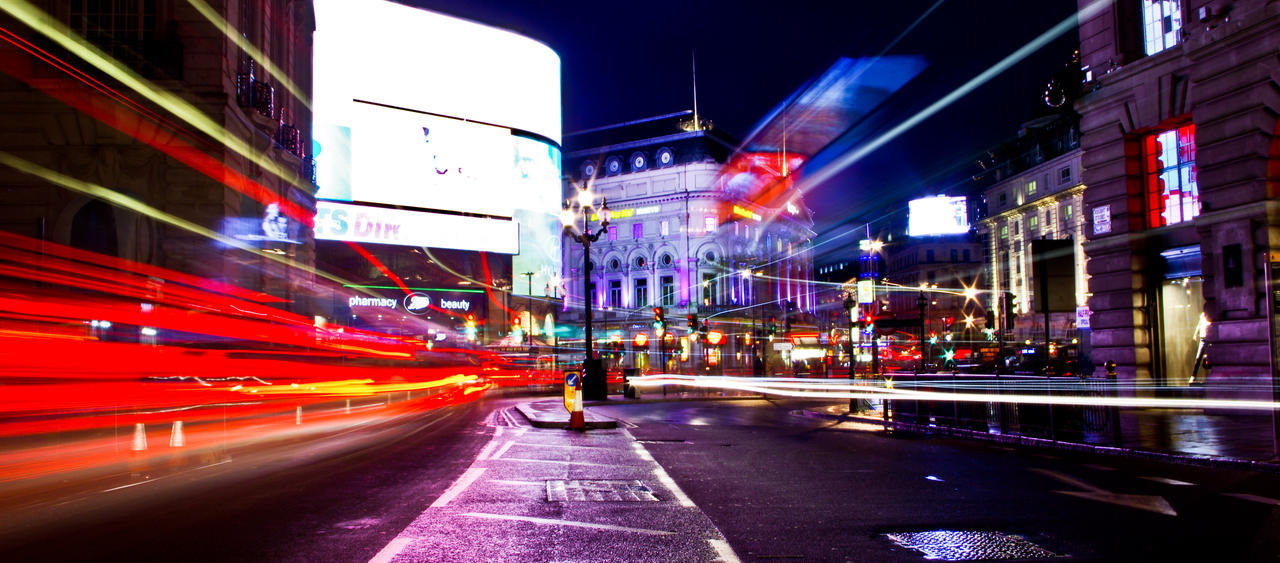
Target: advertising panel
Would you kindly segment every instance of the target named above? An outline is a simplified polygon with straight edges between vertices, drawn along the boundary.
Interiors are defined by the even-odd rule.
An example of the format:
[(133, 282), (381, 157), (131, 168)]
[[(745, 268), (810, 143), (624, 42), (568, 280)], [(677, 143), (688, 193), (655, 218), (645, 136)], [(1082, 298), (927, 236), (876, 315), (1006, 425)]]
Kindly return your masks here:
[(966, 197), (961, 196), (937, 196), (909, 201), (908, 232), (909, 236), (935, 236), (967, 233), (970, 229), (967, 217)]
[(317, 204), (317, 214), (315, 220), (315, 239), (366, 243), (498, 252), (512, 254), (519, 252), (519, 225), (516, 221), (374, 207), (319, 200)]
[[(448, 248), (513, 254), (514, 293), (544, 295), (560, 270), (561, 122), (560, 60), (548, 46), (512, 32), (383, 0), (315, 0), (313, 135), (318, 194), (330, 211), (358, 212), (337, 202), (378, 204), (362, 208), (367, 218), (387, 221), (399, 229), (378, 231), (376, 222), (353, 223), (345, 231), (328, 216), (317, 216), (317, 239), (340, 240)], [(494, 222), (475, 215), (509, 219), (494, 232), (481, 233)], [(424, 213), (410, 225), (407, 213)], [(388, 210), (385, 205), (416, 210)], [(532, 281), (521, 273), (534, 272)]]

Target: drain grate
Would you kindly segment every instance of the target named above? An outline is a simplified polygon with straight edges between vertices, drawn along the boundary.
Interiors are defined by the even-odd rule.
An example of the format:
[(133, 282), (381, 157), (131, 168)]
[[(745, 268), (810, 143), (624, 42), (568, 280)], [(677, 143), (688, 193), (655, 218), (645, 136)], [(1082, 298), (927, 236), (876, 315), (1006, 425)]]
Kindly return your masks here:
[(546, 484), (548, 501), (657, 501), (650, 488), (638, 480), (547, 480)]
[(903, 547), (915, 550), (924, 554), (927, 559), (950, 561), (1012, 559), (1052, 558), (1061, 556), (1030, 542), (1021, 536), (985, 531), (933, 530), (935, 531), (892, 533), (883, 535)]

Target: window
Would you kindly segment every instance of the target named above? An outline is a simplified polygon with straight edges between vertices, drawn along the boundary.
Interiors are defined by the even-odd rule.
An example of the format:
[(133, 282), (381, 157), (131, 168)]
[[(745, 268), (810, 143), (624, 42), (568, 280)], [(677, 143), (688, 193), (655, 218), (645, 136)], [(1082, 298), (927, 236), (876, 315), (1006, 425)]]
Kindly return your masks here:
[(703, 305), (712, 305), (717, 304), (717, 295), (716, 278), (714, 274), (703, 274), (703, 280), (702, 284), (703, 290)]
[(717, 222), (717, 218), (713, 216), (704, 216), (704, 232), (710, 233), (715, 231), (718, 225)]
[(660, 279), (661, 303), (664, 306), (675, 306), (675, 291), (674, 276), (662, 276)]
[(1073, 215), (1073, 206), (1068, 203), (1063, 207), (1062, 212), (1063, 221), (1069, 225), (1072, 219)]
[(926, 252), (926, 263), (933, 263), (935, 260), (935, 251), (932, 249), (928, 249)]
[(608, 241), (616, 241), (618, 236), (617, 226), (610, 226), (608, 229)]
[(1037, 229), (1039, 222), (1039, 215), (1037, 214), (1031, 216), (1029, 220), (1029, 229)]
[(1059, 170), (1059, 185), (1068, 183), (1071, 179), (1071, 171), (1070, 167), (1064, 167)]
[(648, 307), (648, 289), (647, 278), (639, 278), (634, 281), (633, 307)]
[(1194, 132), (1195, 124), (1191, 124), (1147, 136), (1144, 140), (1144, 181), (1146, 190), (1148, 222), (1151, 227), (1169, 225), (1191, 220), (1200, 214), (1201, 207), (1196, 176)]
[(1005, 226), (1001, 226), (1000, 231), (1000, 236), (1003, 240), (1008, 238), (1008, 227), (1006, 224)]
[(964, 262), (969, 262), (971, 259), (971, 253), (970, 249), (964, 249), (963, 252), (963, 258)]
[(660, 259), (662, 265), (666, 267), (670, 267), (673, 262), (673, 257), (669, 254), (663, 254)]
[(669, 236), (669, 221), (663, 220), (660, 224), (660, 232), (661, 236)]
[(952, 262), (957, 262), (959, 258), (959, 254), (958, 249), (951, 249), (950, 252), (950, 258)]
[(608, 283), (608, 293), (607, 306), (612, 307), (621, 307), (621, 280), (610, 280)]
[(1003, 206), (1007, 205), (1008, 201), (1008, 194), (1003, 192), (999, 194), (999, 203), (1002, 207)]
[(638, 222), (638, 223), (633, 224), (632, 228), (633, 234), (633, 238), (638, 240), (643, 238), (644, 232), (643, 223)]
[(1027, 195), (1034, 195), (1037, 189), (1037, 185), (1036, 181), (1032, 180), (1027, 183), (1026, 190)]
[(1182, 25), (1180, 0), (1142, 0), (1143, 31), (1145, 42), (1145, 51), (1147, 55), (1152, 55), (1178, 44)]

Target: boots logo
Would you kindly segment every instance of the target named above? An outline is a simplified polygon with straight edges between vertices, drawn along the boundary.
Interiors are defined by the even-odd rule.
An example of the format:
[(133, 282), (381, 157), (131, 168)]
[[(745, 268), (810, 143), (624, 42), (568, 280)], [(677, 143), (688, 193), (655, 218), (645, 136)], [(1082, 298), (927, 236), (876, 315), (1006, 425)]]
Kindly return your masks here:
[(422, 293), (415, 292), (406, 295), (403, 301), (405, 309), (411, 314), (420, 315), (426, 313), (429, 309), (431, 305), (431, 300), (429, 296)]

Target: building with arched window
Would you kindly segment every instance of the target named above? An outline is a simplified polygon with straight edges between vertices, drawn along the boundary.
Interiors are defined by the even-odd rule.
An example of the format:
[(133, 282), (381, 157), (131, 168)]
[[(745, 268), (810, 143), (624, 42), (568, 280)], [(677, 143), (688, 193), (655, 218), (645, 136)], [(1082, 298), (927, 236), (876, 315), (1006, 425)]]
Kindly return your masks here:
[[(566, 135), (566, 200), (585, 187), (607, 202), (612, 217), (606, 233), (591, 248), (589, 290), (582, 245), (564, 244), (565, 321), (582, 326), (584, 295), (595, 309), (593, 327), (610, 366), (658, 367), (665, 359), (675, 359), (670, 368), (688, 371), (723, 368), (750, 373), (754, 356), (760, 372), (769, 353), (777, 357), (785, 351), (768, 346), (770, 325), (778, 342), (788, 329), (811, 324), (815, 307), (811, 250), (812, 218), (797, 194), (780, 209), (765, 208), (734, 197), (733, 182), (724, 165), (733, 159), (734, 141), (704, 123), (695, 126), (693, 113), (687, 111)], [(688, 326), (693, 318), (724, 337), (719, 345), (708, 344)], [(661, 308), (668, 328), (662, 338), (655, 338), (655, 308)], [(634, 336), (644, 333), (649, 343), (637, 349)]]

